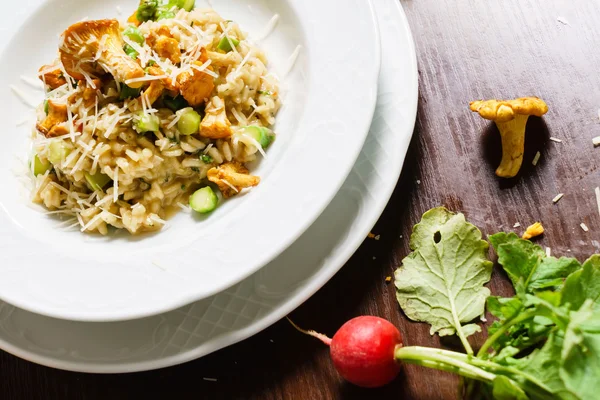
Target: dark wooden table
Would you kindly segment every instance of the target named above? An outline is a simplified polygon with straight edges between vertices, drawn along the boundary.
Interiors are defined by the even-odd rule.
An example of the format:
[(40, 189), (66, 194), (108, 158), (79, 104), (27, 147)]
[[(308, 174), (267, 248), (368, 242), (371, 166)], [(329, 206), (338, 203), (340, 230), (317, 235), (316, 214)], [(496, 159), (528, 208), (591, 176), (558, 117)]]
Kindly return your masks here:
[[(420, 94), (417, 126), (401, 179), (389, 204), (373, 232), (381, 235), (381, 241), (368, 239), (338, 275), (292, 316), (300, 324), (332, 335), (345, 320), (362, 314), (383, 315), (399, 327), (410, 345), (455, 347), (456, 343), (429, 336), (429, 326), (408, 321), (396, 303), (393, 284), (384, 283), (408, 252), (408, 235), (425, 210), (441, 204), (463, 213), (486, 234), (541, 220), (548, 231), (538, 242), (551, 248), (554, 254), (574, 256), (582, 260), (600, 249), (600, 219), (593, 191), (600, 183), (600, 148), (593, 149), (592, 138), (600, 135), (599, 113), (600, 99), (600, 2), (595, 0), (402, 0), (417, 43), (420, 77)], [(287, 322), (283, 321), (244, 342), (188, 364), (154, 372), (107, 376), (70, 373), (38, 366), (0, 352), (0, 399), (130, 399), (143, 398), (186, 399), (456, 399), (456, 379), (449, 374), (408, 366), (394, 383), (382, 389), (366, 391), (342, 382), (332, 367), (325, 346), (294, 331)], [(551, 110), (544, 119), (529, 120), (524, 167), (520, 176), (511, 180), (499, 180), (493, 175), (501, 154), (497, 129), (466, 109), (470, 99), (508, 97), (538, 95), (547, 101)], [(490, 288), (494, 294), (509, 294), (511, 289), (505, 276), (495, 270)], [(543, 155), (535, 168), (531, 162), (537, 150)], [(551, 203), (557, 193), (566, 194), (558, 204)], [(217, 382), (202, 381), (204, 375), (218, 378)], [(586, 233), (579, 226), (582, 221), (591, 229)], [(550, 136), (562, 139), (561, 143), (550, 141)]]

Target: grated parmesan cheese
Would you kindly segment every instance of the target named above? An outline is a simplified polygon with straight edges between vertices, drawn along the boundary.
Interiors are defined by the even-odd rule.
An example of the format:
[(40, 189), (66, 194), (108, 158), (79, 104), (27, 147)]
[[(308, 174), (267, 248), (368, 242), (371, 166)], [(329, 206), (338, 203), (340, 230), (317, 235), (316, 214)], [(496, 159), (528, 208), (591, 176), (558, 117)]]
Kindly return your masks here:
[(239, 75), (240, 72), (243, 67), (248, 61), (249, 59), (252, 55), (253, 49), (250, 49), (242, 61), (233, 74), (228, 75), (228, 78), (231, 77)]
[[(103, 208), (101, 208), (99, 209), (103, 211), (103, 215), (111, 217), (112, 218), (119, 219), (123, 220), (121, 219), (123, 218)], [(107, 218), (103, 217), (103, 219), (107, 222), (108, 222), (107, 219), (110, 220), (110, 218), (106, 217)]]
[(181, 111), (189, 111), (185, 108), (176, 112), (175, 116), (171, 122), (167, 127), (167, 129), (170, 129), (174, 127), (179, 121), (181, 117), (181, 116), (185, 113)]
[(148, 75), (143, 77), (130, 79), (125, 81), (125, 84), (129, 85), (133, 83), (140, 82), (145, 82), (159, 80), (169, 78), (169, 76), (167, 75), (162, 75), (154, 76)]
[(71, 174), (73, 174), (80, 169), (84, 161), (90, 152), (88, 149), (85, 149), (84, 151), (75, 164), (71, 172)]
[(79, 149), (76, 149), (69, 154), (62, 163), (61, 166), (62, 169), (69, 166), (75, 159), (81, 153)]
[(88, 229), (93, 226), (96, 222), (101, 219), (102, 215), (102, 212), (95, 216), (86, 224), (82, 226), (81, 231), (82, 232), (86, 231)]
[(552, 201), (555, 205), (558, 201), (560, 201), (564, 195), (564, 193), (559, 193), (559, 194), (555, 196), (552, 200)]
[(80, 136), (75, 134), (74, 124), (73, 115), (71, 110), (70, 107), (67, 107), (68, 123), (69, 130), (70, 132), (69, 134), (72, 142), (74, 142), (76, 136)]
[(72, 215), (74, 218), (74, 214), (72, 211), (68, 210), (63, 210), (47, 211), (43, 211), (42, 209), (41, 213), (45, 215), (61, 215), (63, 214), (68, 215)]
[(267, 158), (266, 154), (260, 143), (250, 136), (244, 133), (242, 133), (241, 136), (243, 136), (245, 140), (247, 140), (253, 145), (254, 145), (261, 154), (265, 159)]
[[(49, 180), (48, 176), (51, 170), (47, 170), (44, 174), (40, 180), (39, 178), (35, 181), (36, 185), (32, 191), (30, 198), (32, 199), (39, 195), (41, 189), (45, 186), (45, 182)], [(33, 176), (33, 164), (32, 162), (30, 174)]]
[(95, 173), (98, 165), (100, 156), (99, 155), (95, 155), (93, 159), (93, 161), (92, 166), (90, 171), (91, 173)]
[(135, 152), (129, 149), (126, 149), (125, 154), (134, 161), (136, 162), (140, 160), (140, 159), (139, 155)]
[(155, 214), (151, 214), (149, 217), (151, 220), (160, 224), (165, 225), (167, 224), (167, 222), (159, 217), (159, 216)]
[(104, 198), (98, 201), (93, 206), (100, 207), (106, 204), (110, 203), (111, 199), (111, 196), (107, 195)]
[(550, 137), (549, 139), (552, 141), (560, 143), (562, 142), (562, 140), (555, 137)]
[(178, 202), (177, 205), (179, 208), (186, 212), (192, 212), (191, 207), (185, 205), (180, 202)]
[(280, 18), (279, 14), (275, 14), (270, 20), (267, 24), (265, 29), (262, 34), (257, 37), (256, 39), (257, 41), (261, 41), (265, 39), (269, 36), (270, 36), (276, 27), (280, 19)]
[(82, 217), (81, 217), (80, 213), (77, 213), (76, 215), (80, 226), (82, 227), (86, 225), (85, 224)]
[(230, 29), (230, 27), (228, 26), (226, 27), (221, 21), (219, 24), (221, 28), (223, 31), (223, 33), (220, 38), (221, 38), (225, 37), (229, 43), (229, 44), (231, 48), (235, 54), (239, 54), (236, 47), (231, 40), (228, 34)]
[(546, 247), (545, 249), (546, 255), (547, 257), (551, 257), (551, 249), (550, 247)]
[(82, 199), (77, 200), (77, 202), (79, 205), (84, 205), (91, 208), (92, 207), (94, 206), (86, 200)]
[(233, 107), (231, 110), (232, 113), (238, 122), (243, 126), (247, 125), (247, 120), (245, 116), (241, 112), (236, 109), (238, 108)]
[(70, 197), (75, 197), (71, 191), (65, 188), (57, 183), (53, 181), (50, 181), (49, 184), (50, 185), (56, 188), (66, 194)]
[(532, 161), (532, 165), (535, 166), (537, 165), (541, 156), (541, 153), (538, 151), (534, 157), (534, 159)]
[[(86, 60), (80, 60), (76, 66), (75, 68), (77, 72), (78, 72), (82, 75), (83, 75), (86, 81), (91, 88), (95, 90), (97, 88), (91, 77), (81, 66), (81, 64), (85, 62)], [(92, 62), (94, 60), (90, 59), (88, 61)]]
[(594, 146), (595, 147), (600, 146), (600, 136), (599, 136), (592, 138), (592, 142)]
[(518, 222), (516, 222), (513, 226), (513, 228), (517, 228), (521, 226), (522, 225)]
[(189, 26), (187, 22), (179, 19), (173, 19), (173, 22), (180, 26), (182, 28), (188, 31), (191, 35), (196, 36), (201, 40), (202, 39), (201, 34), (202, 33), (198, 31)]
[[(51, 65), (42, 69), (38, 72), (38, 77), (42, 78), (42, 77), (48, 73), (53, 72), (60, 68), (55, 65)], [(600, 114), (600, 109), (599, 111), (599, 116)]]
[(221, 179), (222, 182), (224, 183), (237, 193), (239, 193), (239, 190), (229, 182), (225, 179)]
[(118, 190), (119, 192), (119, 185), (118, 187), (119, 181), (119, 168), (120, 167), (116, 166), (114, 172), (114, 184), (113, 199), (113, 203), (117, 203), (118, 199), (118, 194), (119, 196)]
[(288, 65), (284, 72), (282, 76), (285, 77), (292, 71), (296, 63), (300, 53), (302, 49), (302, 45), (298, 45), (288, 60)]
[(108, 139), (116, 128), (119, 122), (130, 117), (127, 115), (123, 116), (121, 114), (126, 110), (122, 109), (118, 109), (113, 116), (112, 120), (104, 134), (104, 137)]
[(585, 232), (588, 232), (589, 230), (586, 224), (585, 223), (581, 223), (580, 225), (581, 229)]
[(20, 78), (21, 80), (32, 88), (36, 90), (41, 90), (45, 89), (43, 84), (40, 80), (31, 78), (26, 76), (21, 76)]
[(80, 36), (75, 32), (71, 32), (71, 36), (75, 38), (76, 40), (80, 45), (84, 44), (84, 42)]
[(219, 76), (218, 74), (206, 68), (211, 64), (212, 60), (209, 59), (209, 60), (205, 62), (202, 66), (198, 66), (194, 64), (190, 64), (190, 66), (189, 67), (194, 69), (200, 72), (202, 72), (211, 76), (214, 78), (218, 78)]
[[(79, 222), (72, 223), (75, 221), (77, 221), (77, 219), (74, 214), (73, 217), (65, 220), (54, 225), (55, 228), (62, 228), (64, 227), (64, 229), (71, 229), (75, 226), (79, 225)], [(66, 224), (72, 224), (70, 225), (65, 227)]]
[(37, 107), (37, 104), (30, 99), (28, 97), (22, 90), (17, 87), (13, 85), (8, 86), (18, 98), (27, 106), (34, 109)]
[(109, 38), (110, 37), (106, 34), (101, 37), (98, 45), (98, 49), (95, 55), (94, 60), (99, 60), (102, 54), (106, 49), (106, 42)]

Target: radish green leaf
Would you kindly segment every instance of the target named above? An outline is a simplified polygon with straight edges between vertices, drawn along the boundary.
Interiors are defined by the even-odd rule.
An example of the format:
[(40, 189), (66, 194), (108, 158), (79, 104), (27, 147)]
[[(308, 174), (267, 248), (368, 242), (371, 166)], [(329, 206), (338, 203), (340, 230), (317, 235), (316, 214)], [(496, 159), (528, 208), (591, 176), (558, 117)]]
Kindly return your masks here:
[(431, 334), (437, 333), (441, 336), (457, 334), (468, 353), (473, 354), (466, 337), (481, 330), (479, 326), (470, 322), (483, 315), (486, 300), (491, 291), (483, 286), (491, 279), (492, 264), (487, 258), (488, 243), (482, 239), (482, 234), (475, 226), (467, 222), (463, 214), (455, 214), (442, 207), (437, 207), (425, 213), (420, 223), (415, 226), (410, 241), (410, 247), (414, 251), (403, 260), (403, 265), (395, 272), (395, 280), (397, 291), (397, 300), (407, 316), (412, 320), (426, 322), (431, 325)]

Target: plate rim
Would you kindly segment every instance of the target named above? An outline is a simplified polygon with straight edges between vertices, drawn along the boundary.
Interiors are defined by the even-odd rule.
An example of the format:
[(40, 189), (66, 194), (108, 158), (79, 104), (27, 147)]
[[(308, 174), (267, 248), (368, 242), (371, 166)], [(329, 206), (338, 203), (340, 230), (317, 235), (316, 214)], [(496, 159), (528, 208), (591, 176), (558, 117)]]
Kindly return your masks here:
[[(304, 284), (304, 288), (275, 308), (267, 315), (255, 321), (227, 339), (219, 338), (213, 340), (215, 343), (209, 351), (202, 351), (198, 354), (191, 350), (162, 359), (115, 365), (104, 365), (93, 366), (83, 363), (78, 363), (56, 360), (47, 356), (40, 356), (13, 345), (6, 341), (0, 335), (0, 348), (20, 358), (49, 367), (78, 372), (97, 373), (129, 373), (153, 370), (173, 366), (196, 359), (246, 339), (256, 334), (270, 326), (295, 309), (310, 297), (326, 283), (346, 262), (354, 253), (380, 215), (388, 202), (396, 186), (396, 182), (385, 189), (385, 196), (378, 196), (381, 210), (372, 215), (376, 215), (373, 221), (366, 221), (363, 227), (353, 234), (354, 240), (346, 239), (355, 242), (344, 251), (343, 261), (334, 266), (331, 261), (321, 268), (320, 280), (316, 283), (314, 279)], [(413, 91), (410, 95), (412, 99), (412, 109), (409, 115), (411, 120), (408, 124), (412, 129), (410, 133), (412, 137), (416, 120), (418, 100), (418, 74), (415, 44), (406, 15), (400, 3), (396, 0), (377, 0), (385, 3), (395, 4), (398, 9), (398, 17), (402, 20), (405, 32), (411, 52), (410, 62), (413, 72), (412, 81), (414, 86)], [(395, 173), (399, 178), (404, 162), (403, 161)], [(409, 137), (402, 152), (406, 154), (410, 141)]]

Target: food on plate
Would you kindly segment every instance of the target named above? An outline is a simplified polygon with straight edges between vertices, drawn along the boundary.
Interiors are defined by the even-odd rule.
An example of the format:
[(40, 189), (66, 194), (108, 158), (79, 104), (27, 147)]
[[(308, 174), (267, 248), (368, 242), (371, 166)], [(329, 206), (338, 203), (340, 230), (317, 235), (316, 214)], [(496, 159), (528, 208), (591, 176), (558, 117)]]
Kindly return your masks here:
[[(593, 255), (582, 264), (574, 258), (549, 256), (541, 247), (512, 233), (498, 233), (487, 237), (498, 255), (498, 261), (513, 284), (516, 294), (506, 298), (492, 296), (482, 285), (489, 280), (490, 264), (485, 255), (486, 244), (477, 228), (465, 221), (464, 216), (439, 207), (427, 212), (413, 230), (410, 241), (411, 252), (396, 273), (398, 301), (406, 315), (413, 319), (431, 324), (431, 334), (458, 335), (467, 353), (417, 346), (406, 346), (398, 330), (390, 323), (375, 317), (358, 317), (343, 325), (332, 339), (313, 331), (302, 331), (331, 346), (331, 356), (336, 368), (344, 378), (355, 384), (367, 387), (381, 386), (394, 378), (401, 363), (408, 363), (458, 374), (463, 377), (461, 399), (495, 399), (540, 400), (545, 399), (580, 400), (596, 398), (600, 371), (600, 255)], [(478, 351), (474, 352), (466, 337), (481, 329), (473, 320), (484, 313), (484, 306), (497, 319), (488, 329), (488, 336)]]
[(544, 232), (544, 228), (541, 222), (536, 222), (525, 229), (527, 230), (523, 233), (522, 238), (525, 239), (529, 239), (542, 235)]
[(525, 97), (507, 101), (497, 100), (476, 101), (470, 102), (470, 107), (471, 111), (478, 112), (481, 117), (495, 122), (499, 130), (502, 141), (502, 158), (500, 166), (496, 169), (496, 175), (505, 178), (511, 178), (517, 175), (522, 165), (524, 150), (525, 130), (528, 119), (531, 115), (540, 117), (548, 112), (548, 105), (542, 100), (536, 97)]
[(52, 100), (48, 100), (44, 105), (44, 109), (46, 116), (45, 118), (37, 123), (36, 128), (39, 132), (43, 134), (46, 138), (50, 138), (63, 135), (69, 132), (65, 123), (68, 121), (68, 113), (66, 104), (59, 104)]
[(199, 213), (204, 214), (210, 213), (216, 209), (219, 200), (217, 196), (213, 190), (209, 185), (198, 190), (191, 195), (189, 200), (190, 206), (193, 210)]
[(249, 175), (249, 171), (241, 164), (236, 162), (229, 162), (209, 170), (207, 174), (208, 180), (216, 184), (225, 198), (233, 197), (243, 189), (256, 186), (260, 183), (260, 177)]
[(99, 20), (97, 21), (83, 21), (70, 26), (62, 35), (59, 47), (60, 60), (65, 71), (72, 78), (79, 81), (86, 81), (94, 90), (96, 85), (91, 82), (91, 76), (100, 77), (110, 74), (115, 81), (123, 83), (130, 81), (128, 86), (132, 88), (141, 88), (145, 82), (139, 79), (145, 77), (145, 72), (136, 59), (124, 51), (124, 44), (120, 23), (116, 20)]
[(67, 28), (61, 36), (57, 60), (40, 68), (39, 75), (46, 88), (46, 100), (38, 108), (31, 167), (34, 184), (33, 200), (53, 212), (73, 217), (82, 231), (107, 234), (110, 227), (127, 230), (132, 234), (161, 230), (168, 215), (188, 203), (196, 212), (209, 213), (218, 206), (220, 191), (225, 199), (260, 184), (260, 178), (249, 173), (250, 164), (263, 155), (275, 138), (272, 128), (280, 105), (278, 78), (268, 71), (266, 55), (251, 42), (235, 22), (224, 19), (211, 9), (194, 9), (194, 0), (142, 0), (127, 24), (111, 19), (79, 22)]

